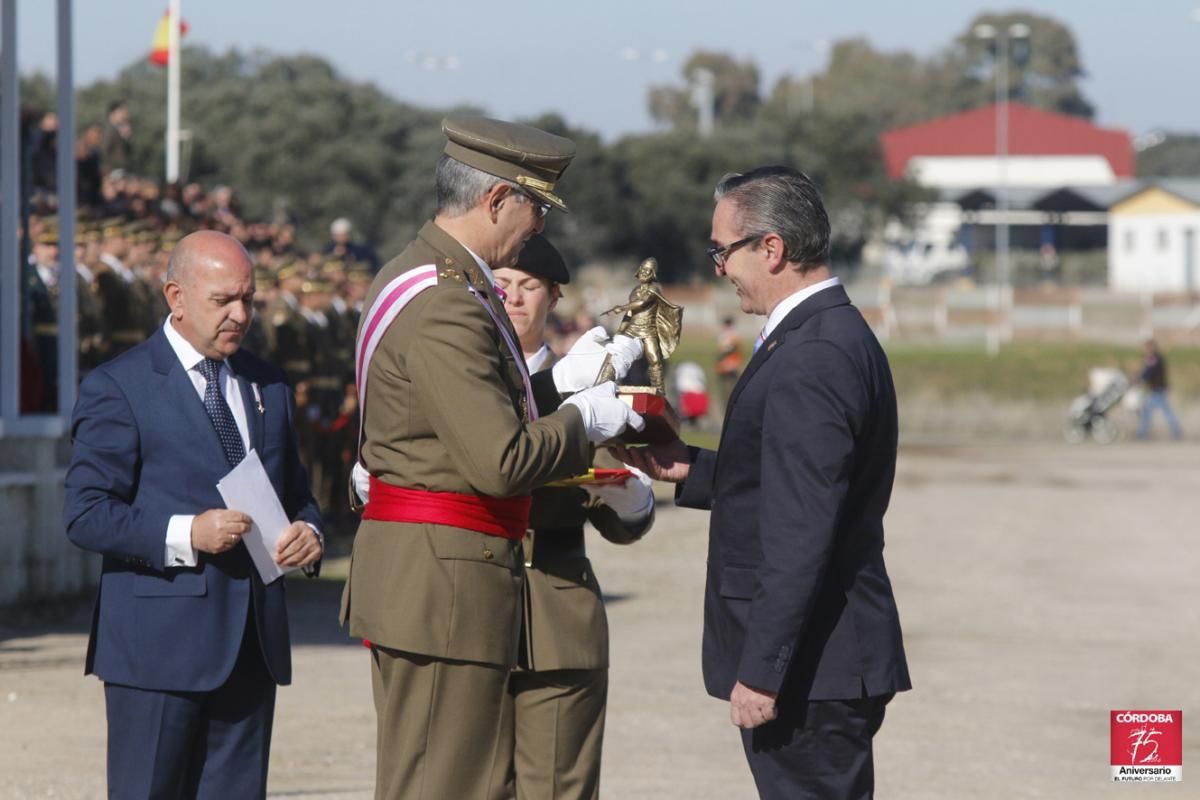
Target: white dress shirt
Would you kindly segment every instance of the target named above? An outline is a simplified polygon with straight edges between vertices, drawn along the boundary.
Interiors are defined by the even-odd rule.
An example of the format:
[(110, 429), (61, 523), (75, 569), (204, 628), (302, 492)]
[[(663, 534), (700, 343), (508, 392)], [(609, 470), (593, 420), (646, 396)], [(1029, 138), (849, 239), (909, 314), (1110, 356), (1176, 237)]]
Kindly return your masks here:
[(489, 265), (478, 255), (469, 248), (464, 245), (462, 245), (475, 260), (482, 271), (489, 285), (494, 287), (495, 283), (494, 275)]
[[(166, 555), (164, 563), (167, 567), (191, 567), (197, 564), (197, 555), (191, 543), (191, 527), (195, 515), (173, 515), (169, 521), (166, 536)], [(203, 403), (207, 383), (197, 366), (206, 358), (201, 354), (175, 329), (169, 316), (163, 326), (166, 336)], [(222, 364), (218, 374), (223, 396), (228, 404), (242, 440), (245, 452), (251, 449), (249, 431), (243, 399), (235, 377), (227, 364)]]
[(782, 320), (793, 310), (805, 300), (820, 291), (840, 285), (840, 280), (836, 276), (811, 285), (789, 296), (777, 304), (770, 313), (760, 336), (765, 341)]
[(526, 358), (527, 369), (531, 375), (543, 369), (550, 357), (551, 353), (550, 348), (544, 343), (537, 352)]
[(100, 260), (106, 264), (119, 276), (127, 283), (132, 283), (136, 278), (132, 271), (119, 259), (112, 255), (106, 253), (100, 255)]

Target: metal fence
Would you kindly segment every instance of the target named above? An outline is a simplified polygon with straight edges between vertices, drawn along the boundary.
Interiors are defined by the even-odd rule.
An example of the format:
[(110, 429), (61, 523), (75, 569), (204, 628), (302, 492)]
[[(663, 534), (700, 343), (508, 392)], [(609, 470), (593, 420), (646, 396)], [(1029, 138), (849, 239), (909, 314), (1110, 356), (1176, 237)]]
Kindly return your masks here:
[[(1009, 341), (1088, 341), (1113, 344), (1137, 344), (1150, 336), (1173, 344), (1200, 345), (1200, 293), (1122, 293), (1096, 287), (1066, 288), (1054, 287), (1006, 289), (994, 286), (952, 285), (902, 288), (880, 281), (848, 284), (847, 292), (881, 339), (900, 342), (958, 344), (999, 344)], [(756, 334), (762, 319), (741, 315), (733, 292), (722, 286), (669, 287), (666, 294), (685, 306), (687, 327), (715, 328), (723, 317), (733, 317), (748, 336)]]

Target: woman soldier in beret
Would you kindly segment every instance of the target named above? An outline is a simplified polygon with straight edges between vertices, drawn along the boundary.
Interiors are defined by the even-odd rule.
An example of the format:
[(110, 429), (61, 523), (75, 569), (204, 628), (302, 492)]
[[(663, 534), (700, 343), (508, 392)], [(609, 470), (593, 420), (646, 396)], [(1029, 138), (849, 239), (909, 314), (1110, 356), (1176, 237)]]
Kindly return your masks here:
[[(599, 587), (586, 554), (583, 523), (589, 522), (609, 541), (623, 545), (636, 541), (648, 531), (654, 519), (654, 499), (648, 477), (637, 471), (621, 485), (548, 486), (534, 491), (529, 534), (524, 541), (526, 566), (524, 616), (519, 666), (510, 676), (508, 707), (513, 731), (510, 781), (515, 770), (516, 794), (521, 800), (595, 798), (599, 795), (600, 764), (607, 691), (608, 653), (607, 621)], [(561, 296), (561, 286), (571, 280), (562, 257), (544, 237), (536, 235), (525, 244), (514, 267), (495, 270), (496, 286), (500, 289), (531, 373), (550, 368), (556, 358), (544, 341), (547, 318)], [(597, 466), (626, 467), (601, 450), (594, 461)]]

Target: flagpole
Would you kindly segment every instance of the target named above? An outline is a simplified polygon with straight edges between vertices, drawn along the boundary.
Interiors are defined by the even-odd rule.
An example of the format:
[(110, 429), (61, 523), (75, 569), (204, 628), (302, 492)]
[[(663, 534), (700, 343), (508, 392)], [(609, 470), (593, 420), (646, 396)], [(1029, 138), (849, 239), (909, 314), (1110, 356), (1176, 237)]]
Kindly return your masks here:
[(166, 142), (166, 181), (171, 184), (179, 180), (180, 108), (180, 78), (181, 0), (170, 0), (169, 9), (167, 117)]

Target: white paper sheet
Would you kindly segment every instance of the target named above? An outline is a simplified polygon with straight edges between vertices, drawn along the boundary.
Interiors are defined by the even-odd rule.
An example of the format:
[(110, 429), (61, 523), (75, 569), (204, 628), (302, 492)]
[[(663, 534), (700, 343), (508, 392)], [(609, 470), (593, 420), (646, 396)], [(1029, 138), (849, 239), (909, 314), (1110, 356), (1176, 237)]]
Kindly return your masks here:
[(217, 487), (228, 508), (247, 514), (254, 521), (251, 530), (242, 539), (264, 583), (270, 583), (298, 567), (282, 567), (275, 563), (273, 556), (278, 540), (291, 525), (257, 453), (252, 448), (243, 461), (218, 482)]

